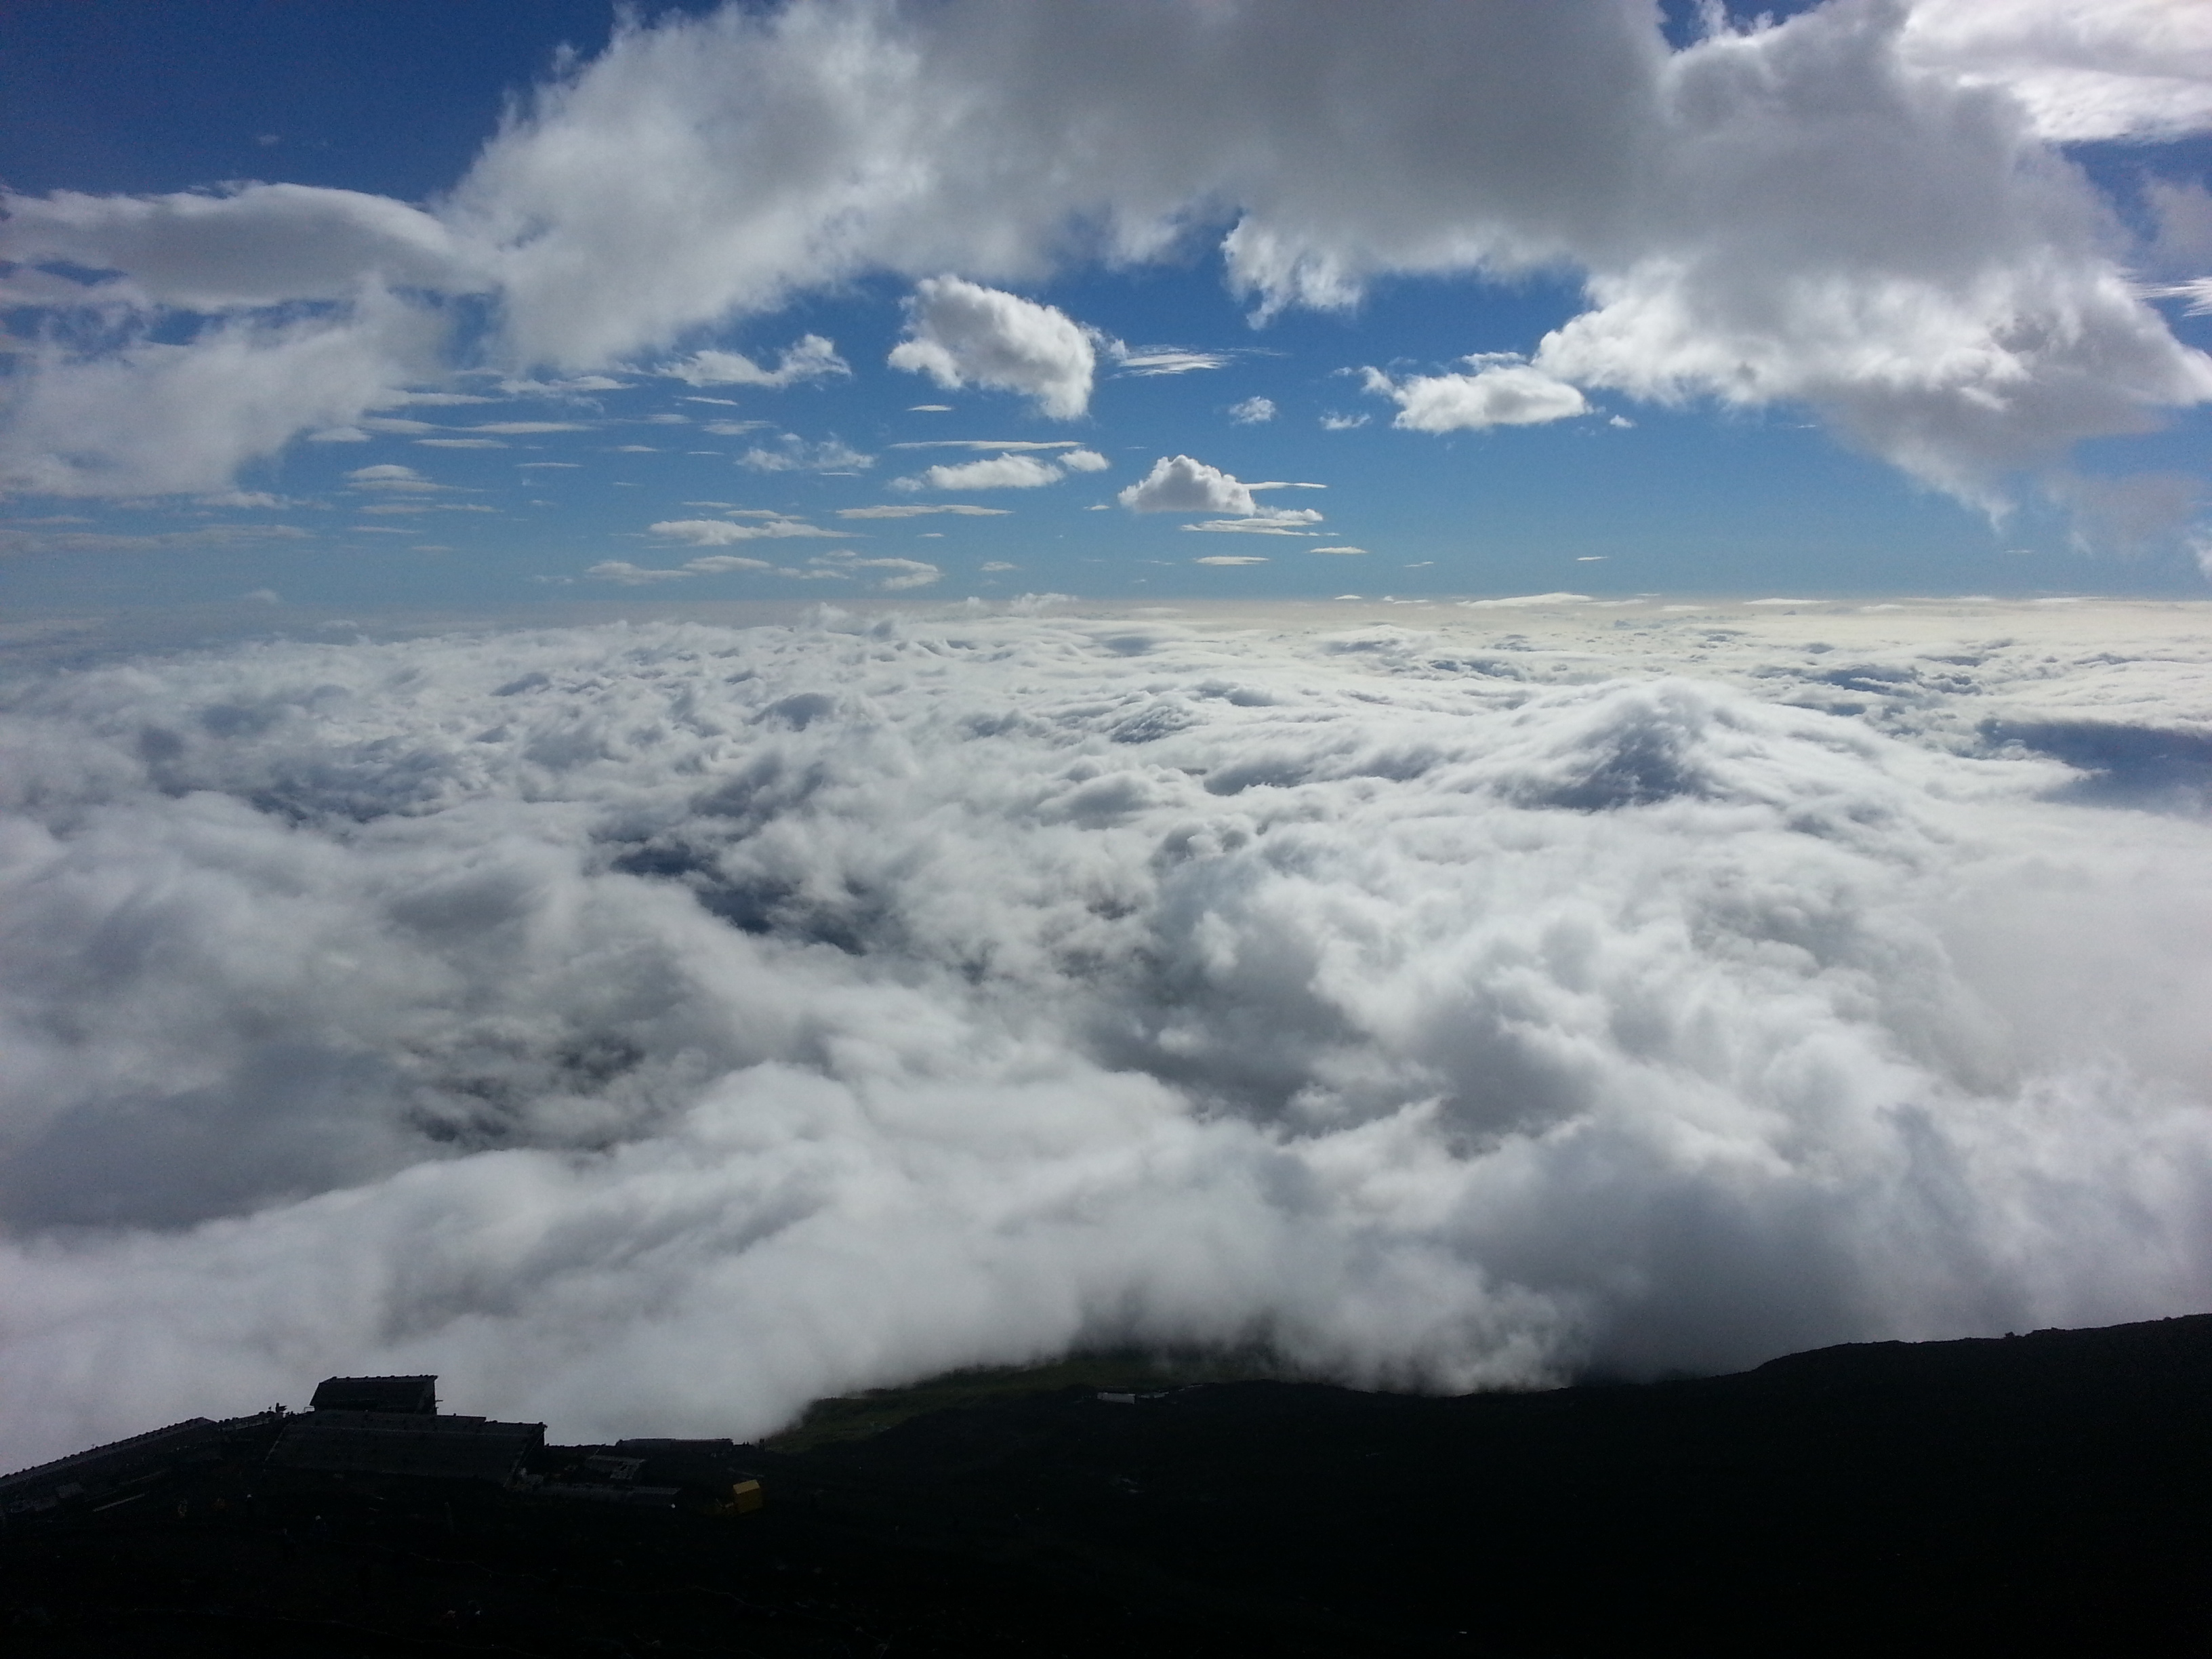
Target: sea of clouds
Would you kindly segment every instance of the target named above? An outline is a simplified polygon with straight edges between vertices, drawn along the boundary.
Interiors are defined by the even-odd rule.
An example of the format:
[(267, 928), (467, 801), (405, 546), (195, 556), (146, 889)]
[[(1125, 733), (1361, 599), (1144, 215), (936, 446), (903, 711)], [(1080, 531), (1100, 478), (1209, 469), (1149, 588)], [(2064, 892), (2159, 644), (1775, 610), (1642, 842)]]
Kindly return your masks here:
[(820, 1395), (1106, 1344), (1263, 1350), (1284, 1367), (1363, 1384), (1453, 1389), (1734, 1367), (1816, 1343), (2117, 1321), (2212, 1306), (2212, 648), (2194, 607), (1613, 610), (1559, 604), (1355, 615), (822, 614), (770, 627), (658, 622), (325, 642), (268, 641), (15, 675), (0, 702), (0, 1221), (1, 1466), (200, 1413), (245, 1411), (336, 1371), (436, 1371), (462, 1408), (550, 1421), (558, 1434), (769, 1432)]

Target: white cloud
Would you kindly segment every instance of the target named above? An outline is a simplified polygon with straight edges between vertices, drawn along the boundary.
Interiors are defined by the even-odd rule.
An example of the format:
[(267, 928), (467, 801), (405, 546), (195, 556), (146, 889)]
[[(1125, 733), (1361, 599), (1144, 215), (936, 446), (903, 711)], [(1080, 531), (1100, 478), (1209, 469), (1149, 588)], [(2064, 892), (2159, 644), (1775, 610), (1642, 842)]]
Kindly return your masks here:
[(500, 390), (510, 395), (552, 398), (573, 400), (599, 392), (627, 389), (629, 383), (605, 375), (588, 374), (562, 377), (550, 380), (528, 378), (509, 378), (500, 380)]
[(1329, 413), (1321, 416), (1320, 423), (1323, 429), (1330, 431), (1353, 430), (1370, 424), (1370, 416), (1364, 413), (1345, 414)]
[(414, 469), (403, 465), (388, 463), (372, 465), (352, 470), (344, 475), (353, 487), (362, 489), (394, 489), (419, 491), (433, 490), (442, 487), (428, 480)]
[(1059, 465), (1068, 471), (1090, 473), (1109, 470), (1111, 464), (1104, 456), (1087, 448), (1074, 448), (1056, 458)]
[(1253, 555), (1214, 555), (1195, 557), (1191, 562), (1200, 565), (1220, 567), (1242, 567), (1262, 564), (1269, 562), (1266, 556)]
[(845, 534), (793, 519), (775, 517), (751, 523), (697, 520), (661, 521), (651, 525), (648, 531), (653, 535), (699, 545), (724, 545), (750, 539), (802, 538), (834, 538)]
[(1369, 550), (1365, 549), (1350, 545), (1338, 545), (1311, 548), (1306, 550), (1313, 554), (1340, 556), (1364, 556)]
[(589, 430), (589, 426), (580, 422), (544, 421), (510, 421), (505, 422), (476, 423), (467, 429), (477, 432), (506, 435), (536, 435)]
[(942, 573), (939, 568), (929, 562), (900, 557), (855, 559), (853, 563), (856, 568), (888, 573), (875, 584), (883, 591), (891, 592), (911, 590), (934, 584), (941, 579)]
[(937, 514), (970, 516), (1006, 516), (1011, 510), (963, 504), (927, 504), (908, 503), (836, 509), (836, 516), (846, 519), (869, 520), (894, 520)]
[[(728, 629), (653, 624), (321, 646), (270, 641), (34, 677), (10, 696), (0, 799), (0, 988), (9, 1062), (0, 1261), (9, 1290), (0, 1462), (14, 1466), (195, 1413), (225, 1414), (331, 1371), (437, 1371), (477, 1410), (550, 1423), (558, 1437), (770, 1431), (817, 1396), (1094, 1346), (1219, 1346), (1265, 1337), (1307, 1374), (1437, 1389), (1733, 1366), (1825, 1341), (1982, 1333), (2191, 1311), (2212, 1296), (2201, 1227), (2212, 1206), (2212, 866), (2202, 813), (2123, 809), (2118, 787), (2021, 746), (2212, 726), (2205, 635), (2191, 616), (2081, 605), (1863, 623), (1843, 653), (1807, 653), (1805, 620), (1757, 611), (1615, 635), (1589, 605), (1525, 606), (1510, 621), (1553, 650), (1495, 651), (1496, 612), (1417, 628), (989, 616)], [(1793, 703), (1881, 698), (1880, 724)]]
[(1306, 527), (1322, 520), (1323, 514), (1314, 509), (1274, 509), (1261, 507), (1250, 517), (1207, 520), (1183, 525), (1183, 530), (1199, 532), (1305, 536), (1317, 533)]
[(889, 356), (890, 366), (926, 374), (950, 390), (974, 384), (1030, 397), (1042, 414), (1066, 420), (1084, 414), (1088, 404), (1097, 360), (1091, 333), (1056, 308), (947, 275), (922, 280), (908, 304), (908, 336)]
[(872, 466), (874, 457), (858, 452), (835, 437), (811, 444), (793, 434), (780, 434), (775, 448), (754, 447), (738, 457), (736, 464), (757, 471), (811, 471), (827, 472), (858, 471)]
[(1123, 507), (1139, 513), (1227, 513), (1250, 515), (1260, 512), (1249, 487), (1226, 472), (1181, 454), (1158, 459), (1145, 478), (1119, 492), (1116, 498)]
[(1273, 421), (1278, 411), (1273, 401), (1263, 396), (1254, 396), (1231, 406), (1228, 411), (1231, 420), (1240, 424), (1257, 424)]
[(1410, 377), (1397, 380), (1370, 367), (1362, 372), (1366, 390), (1390, 398), (1401, 406), (1394, 427), (1432, 433), (1544, 423), (1589, 413), (1587, 402), (1577, 388), (1521, 362), (1479, 362), (1475, 373)]
[(776, 369), (766, 370), (744, 354), (713, 349), (702, 350), (659, 372), (693, 385), (746, 385), (774, 389), (835, 377), (849, 377), (851, 370), (828, 338), (809, 332), (781, 353)]
[(1097, 347), (1074, 320), (985, 283), (1038, 283), (1080, 254), (1117, 264), (1178, 256), (1218, 224), (1231, 283), (1260, 308), (1350, 306), (1376, 278), (1406, 274), (1504, 279), (1539, 269), (1581, 276), (1590, 307), (1544, 341), (1530, 366), (1559, 381), (1666, 402), (1809, 405), (1847, 440), (1966, 498), (1996, 501), (2014, 470), (2053, 466), (2078, 440), (2129, 433), (2212, 395), (2212, 363), (2181, 344), (2131, 282), (2109, 209), (2049, 137), (2166, 132), (2203, 122), (2203, 8), (2132, 0), (1836, 0), (1670, 53), (1649, 3), (1358, 10), (1308, 0), (1230, 10), (1194, 3), (1069, 13), (967, 0), (921, 8), (802, 0), (774, 9), (732, 7), (618, 29), (605, 53), (538, 90), (434, 209), (281, 184), (167, 198), (9, 197), (0, 257), (23, 261), (9, 292), (57, 319), (40, 338), (111, 342), (85, 353), (41, 343), (16, 374), (0, 471), (9, 488), (89, 495), (214, 489), (303, 431), (375, 428), (362, 414), (451, 368), (446, 295), (491, 294), (498, 326), (482, 349), (511, 371), (596, 372), (874, 271), (920, 279), (903, 362), (946, 381), (1012, 388), (1062, 416), (1085, 407)]
[(589, 567), (585, 573), (587, 577), (628, 586), (645, 585), (685, 578), (693, 573), (680, 568), (661, 569), (639, 567), (628, 561), (605, 561)]
[(1168, 346), (1129, 346), (1117, 340), (1108, 342), (1108, 354), (1121, 373), (1133, 378), (1155, 377), (1223, 368), (1233, 361), (1233, 353), (1197, 350)]
[(11, 195), (0, 238), (0, 257), (35, 265), (52, 262), (122, 274), (118, 297), (199, 312), (225, 312), (303, 301), (350, 301), (368, 287), (411, 286), (454, 293), (485, 291), (495, 283), (483, 252), (431, 214), (388, 198), (353, 191), (278, 183), (145, 197), (95, 196), (64, 191), (44, 198)]
[(414, 379), (428, 368), (438, 325), (422, 313), (383, 295), (370, 295), (343, 321), (240, 319), (212, 324), (186, 345), (142, 338), (110, 354), (87, 358), (47, 340), (17, 350), (0, 439), (0, 487), (66, 496), (206, 491), (228, 487), (246, 462), (274, 453), (301, 432), (320, 429), (325, 441), (348, 441), (343, 434), (380, 424), (361, 412), (384, 395), (397, 366)]
[(506, 444), (496, 439), (483, 438), (419, 438), (412, 441), (422, 447), (466, 449), (494, 449), (508, 447)]
[(726, 555), (711, 555), (689, 561), (684, 568), (687, 571), (698, 574), (725, 574), (732, 572), (766, 570), (774, 568), (768, 562), (743, 556)]
[(1048, 441), (1010, 440), (943, 439), (939, 440), (902, 441), (888, 446), (893, 449), (958, 448), (1013, 453), (1024, 453), (1072, 450), (1081, 447), (1079, 440)]
[(1999, 87), (2024, 104), (2041, 136), (2059, 143), (2118, 139), (2154, 140), (2212, 129), (2212, 13), (2185, 0), (1912, 0), (1901, 45), (1907, 63), (1968, 85)]
[(925, 488), (945, 490), (1036, 488), (1060, 482), (1064, 476), (1056, 464), (1031, 455), (1007, 454), (963, 463), (931, 466), (915, 477), (894, 481), (894, 487), (909, 489)]
[(1475, 610), (1512, 609), (1586, 604), (1591, 602), (1590, 596), (1565, 592), (1549, 592), (1540, 593), (1483, 599), (1462, 600), (1458, 602), (1462, 608)]

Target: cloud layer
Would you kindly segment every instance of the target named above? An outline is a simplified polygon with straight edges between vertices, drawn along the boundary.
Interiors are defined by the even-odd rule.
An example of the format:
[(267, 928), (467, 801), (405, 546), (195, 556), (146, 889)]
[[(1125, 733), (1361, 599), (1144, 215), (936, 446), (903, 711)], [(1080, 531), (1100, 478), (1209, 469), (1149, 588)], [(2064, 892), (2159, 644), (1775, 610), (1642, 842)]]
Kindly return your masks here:
[[(508, 368), (605, 368), (869, 271), (918, 278), (912, 334), (893, 359), (945, 383), (1010, 388), (1059, 417), (1082, 412), (1096, 368), (1091, 338), (1063, 313), (985, 284), (1036, 282), (1085, 262), (1140, 263), (1214, 240), (1232, 287), (1264, 314), (1291, 306), (1345, 307), (1385, 275), (1580, 272), (1590, 307), (1537, 347), (1532, 366), (1565, 385), (1662, 400), (1809, 404), (1850, 441), (1957, 495), (1990, 500), (2009, 471), (2051, 465), (2078, 439), (2142, 429), (2163, 410), (2212, 398), (2212, 365), (2179, 343), (2127, 278), (2125, 240), (2084, 175), (2049, 148), (2050, 138), (2185, 130), (2206, 119), (2188, 70), (2209, 47), (2185, 7), (1843, 0), (1669, 52), (1644, 0), (1546, 7), (1411, 3), (1374, 15), (1328, 3), (1060, 5), (802, 0), (623, 26), (605, 53), (538, 90), (446, 198), (425, 210), (342, 191), (278, 185), (154, 198), (9, 198), (9, 294), (61, 317), (15, 377), (0, 473), (13, 486), (70, 494), (221, 488), (240, 464), (314, 428), (339, 433), (398, 387), (429, 381), (451, 361), (450, 295), (492, 295), (498, 324), (483, 350)], [(738, 372), (729, 353), (687, 359), (696, 374)], [(1154, 367), (1194, 367), (1218, 355), (1169, 351)]]
[(664, 624), (327, 646), (272, 643), (37, 678), (7, 691), (0, 872), (0, 1010), (12, 1081), (0, 1130), (7, 1462), (294, 1391), (328, 1370), (436, 1370), (477, 1408), (551, 1420), (560, 1433), (766, 1431), (815, 1395), (1096, 1343), (1262, 1344), (1320, 1375), (1437, 1387), (1735, 1364), (1820, 1340), (1984, 1331), (2188, 1310), (2212, 1294), (2211, 888), (2203, 817), (2148, 810), (2203, 787), (2212, 679), (2189, 627), (2127, 650), (2048, 610), (1807, 646), (1805, 619), (1544, 623), (1540, 603), (1415, 630), (981, 617), (728, 629)]

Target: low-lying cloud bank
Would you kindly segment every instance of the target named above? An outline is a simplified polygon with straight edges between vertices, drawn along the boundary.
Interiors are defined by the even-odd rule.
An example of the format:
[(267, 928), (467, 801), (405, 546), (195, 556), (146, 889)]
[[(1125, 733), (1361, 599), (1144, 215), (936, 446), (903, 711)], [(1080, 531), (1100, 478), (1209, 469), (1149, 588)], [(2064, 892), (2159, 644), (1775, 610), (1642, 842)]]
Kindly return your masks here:
[[(2091, 787), (2049, 754), (2195, 756), (2188, 732), (2129, 748), (2125, 698), (2205, 684), (2203, 668), (1957, 638), (1875, 662), (1808, 646), (1714, 670), (1728, 639), (1686, 629), (1632, 658), (1531, 651), (1518, 613), (1426, 635), (991, 617), (732, 630), (675, 624), (339, 645), (268, 644), (40, 678), (8, 696), (0, 848), (0, 1018), (12, 1081), (0, 1127), (5, 1465), (197, 1411), (242, 1409), (331, 1370), (435, 1370), (477, 1408), (552, 1420), (563, 1434), (768, 1431), (819, 1394), (1098, 1343), (1261, 1344), (1318, 1375), (1434, 1389), (1739, 1364), (1823, 1340), (1990, 1331), (2200, 1310), (2212, 1291), (2212, 1060), (2201, 1014), (2212, 984), (2212, 868), (2203, 818)], [(2003, 687), (2029, 687), (2051, 719), (1982, 724)]]

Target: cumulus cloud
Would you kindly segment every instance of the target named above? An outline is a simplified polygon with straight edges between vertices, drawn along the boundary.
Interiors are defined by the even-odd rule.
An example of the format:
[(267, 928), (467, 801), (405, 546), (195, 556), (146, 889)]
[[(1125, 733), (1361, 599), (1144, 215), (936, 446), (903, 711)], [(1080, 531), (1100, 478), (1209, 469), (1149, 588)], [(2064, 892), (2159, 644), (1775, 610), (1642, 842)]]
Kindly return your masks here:
[(1228, 411), (1231, 420), (1240, 424), (1257, 424), (1272, 421), (1277, 414), (1277, 407), (1272, 400), (1263, 396), (1255, 396), (1232, 405)]
[(1052, 462), (1025, 455), (1003, 455), (963, 463), (931, 466), (917, 475), (895, 481), (895, 487), (915, 489), (964, 489), (1037, 488), (1059, 482), (1065, 476)]
[(850, 376), (850, 368), (835, 349), (834, 343), (823, 336), (808, 333), (782, 352), (776, 369), (768, 370), (741, 353), (706, 349), (660, 371), (664, 374), (696, 386), (745, 385), (775, 389), (824, 379)]
[(1249, 487), (1226, 472), (1185, 455), (1159, 458), (1146, 477), (1118, 492), (1116, 500), (1129, 510), (1140, 513), (1229, 513), (1250, 515), (1260, 512)]
[(1500, 426), (1540, 424), (1589, 413), (1586, 399), (1577, 388), (1515, 358), (1486, 356), (1470, 359), (1475, 373), (1407, 377), (1398, 380), (1371, 367), (1362, 371), (1366, 391), (1393, 398), (1401, 408), (1392, 424), (1401, 428), (1437, 433)]
[(804, 0), (624, 24), (602, 54), (541, 87), (432, 209), (289, 185), (167, 198), (9, 197), (0, 255), (21, 262), (9, 298), (100, 326), (60, 327), (24, 362), (0, 469), (9, 487), (86, 494), (211, 489), (301, 432), (351, 427), (389, 391), (432, 383), (452, 364), (443, 295), (493, 294), (497, 326), (481, 349), (512, 370), (598, 371), (872, 271), (918, 279), (902, 363), (949, 384), (1004, 387), (1061, 416), (1085, 408), (1098, 348), (1074, 319), (987, 283), (1037, 283), (1080, 258), (1127, 264), (1173, 256), (1215, 234), (1230, 283), (1264, 315), (1291, 306), (1344, 307), (1394, 273), (1505, 279), (1538, 269), (1579, 274), (1589, 307), (1534, 350), (1529, 367), (1565, 384), (1664, 401), (1808, 404), (1847, 440), (1962, 496), (1993, 501), (2012, 470), (2052, 465), (2077, 440), (2130, 432), (2212, 394), (2212, 364), (2179, 343), (2128, 277), (2109, 210), (2051, 140), (2201, 124), (2202, 9), (2140, 0), (1827, 0), (1770, 27), (1726, 27), (1671, 52), (1645, 0), (1529, 8), (1415, 3), (1380, 14), (1304, 0), (1268, 6), (1037, 7), (988, 0), (928, 6)]
[[(458, 1395), (562, 1432), (767, 1432), (816, 1395), (1104, 1343), (1261, 1345), (1316, 1375), (1435, 1388), (1736, 1364), (1819, 1341), (1981, 1332), (2188, 1311), (2209, 1296), (2212, 888), (2203, 816), (2143, 810), (2178, 728), (2212, 731), (2203, 635), (2187, 619), (2139, 616), (2127, 647), (2063, 610), (1930, 623), (1811, 653), (1797, 617), (1531, 638), (1534, 607), (1422, 631), (977, 617), (729, 630), (661, 625), (318, 646), (277, 642), (17, 680), (6, 688), (0, 963), (11, 1085), (1, 1116), (8, 1463), (290, 1391), (326, 1370), (441, 1370)], [(853, 578), (920, 584), (933, 566), (852, 558)]]
[[(1093, 472), (1108, 469), (1111, 463), (1095, 452), (1078, 447), (1046, 456), (1016, 452), (958, 464), (933, 465), (917, 475), (893, 480), (893, 488), (906, 489), (969, 489), (1037, 488), (1059, 482), (1069, 472)], [(1062, 446), (1037, 444), (1023, 447), (1030, 450), (1062, 449)], [(840, 516), (861, 516), (870, 510), (864, 509)]]
[(1018, 392), (1032, 399), (1041, 414), (1069, 420), (1085, 412), (1092, 386), (1097, 357), (1091, 332), (1056, 308), (949, 276), (923, 279), (908, 304), (908, 337), (894, 348), (888, 359), (892, 367), (926, 374), (950, 390), (974, 385)]

